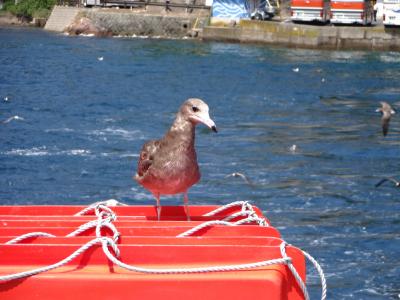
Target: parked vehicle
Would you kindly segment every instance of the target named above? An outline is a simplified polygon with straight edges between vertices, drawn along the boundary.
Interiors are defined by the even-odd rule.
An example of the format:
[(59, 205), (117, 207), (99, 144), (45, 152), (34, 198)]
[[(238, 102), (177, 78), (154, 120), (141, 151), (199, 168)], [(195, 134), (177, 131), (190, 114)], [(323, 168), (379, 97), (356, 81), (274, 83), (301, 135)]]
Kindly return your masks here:
[(369, 0), (331, 0), (331, 15), (330, 22), (336, 24), (353, 24), (370, 25), (373, 21), (374, 17), (373, 6), (372, 2)]
[(330, 4), (329, 0), (292, 0), (291, 5), (291, 20), (295, 22), (315, 22), (315, 21), (324, 23), (329, 21), (330, 17)]
[(258, 7), (251, 13), (251, 19), (262, 20), (266, 20), (270, 19), (275, 15), (276, 11), (269, 1), (270, 0), (264, 0), (266, 1), (262, 1)]
[(383, 23), (385, 27), (390, 26), (400, 26), (400, 0), (384, 0), (383, 3)]

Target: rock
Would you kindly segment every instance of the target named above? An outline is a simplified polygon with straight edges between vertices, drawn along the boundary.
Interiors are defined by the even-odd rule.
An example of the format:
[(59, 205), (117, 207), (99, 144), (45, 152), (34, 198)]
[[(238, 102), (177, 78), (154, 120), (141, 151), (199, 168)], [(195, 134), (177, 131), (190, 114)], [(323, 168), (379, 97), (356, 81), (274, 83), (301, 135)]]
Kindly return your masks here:
[(88, 35), (92, 35), (100, 37), (108, 36), (112, 36), (112, 32), (102, 27), (96, 26), (92, 21), (92, 20), (86, 17), (81, 17), (76, 19), (73, 23), (66, 28), (66, 32), (71, 35), (82, 35), (80, 34)]

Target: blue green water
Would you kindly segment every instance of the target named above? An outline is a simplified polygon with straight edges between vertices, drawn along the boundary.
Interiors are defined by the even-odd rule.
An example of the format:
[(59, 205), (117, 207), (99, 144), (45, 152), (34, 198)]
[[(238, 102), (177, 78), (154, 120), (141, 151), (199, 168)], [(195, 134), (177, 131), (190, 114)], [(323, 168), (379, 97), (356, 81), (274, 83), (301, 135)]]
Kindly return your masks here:
[[(155, 204), (151, 194), (132, 180), (141, 146), (147, 140), (161, 137), (169, 127), (180, 104), (188, 97), (201, 97), (210, 105), (210, 114), (220, 130), (216, 135), (200, 125), (197, 129), (196, 144), (203, 179), (189, 191), (191, 204), (224, 204), (237, 200), (248, 200), (261, 208), (287, 241), (311, 253), (321, 264), (327, 274), (329, 299), (397, 299), (400, 292), (400, 190), (389, 183), (375, 189), (374, 184), (386, 175), (400, 178), (400, 116), (394, 115), (388, 137), (381, 135), (380, 117), (375, 111), (382, 99), (400, 107), (400, 53), (384, 52), (296, 50), (262, 46), (198, 42), (194, 41), (71, 37), (45, 32), (38, 29), (0, 28), (0, 204), (85, 204), (112, 198), (131, 204)], [(310, 265), (308, 279), (311, 299), (319, 299), (318, 277)], [(243, 172), (255, 184), (251, 187), (239, 178), (224, 178), (232, 172)], [(162, 197), (162, 205), (182, 204), (182, 197)]]

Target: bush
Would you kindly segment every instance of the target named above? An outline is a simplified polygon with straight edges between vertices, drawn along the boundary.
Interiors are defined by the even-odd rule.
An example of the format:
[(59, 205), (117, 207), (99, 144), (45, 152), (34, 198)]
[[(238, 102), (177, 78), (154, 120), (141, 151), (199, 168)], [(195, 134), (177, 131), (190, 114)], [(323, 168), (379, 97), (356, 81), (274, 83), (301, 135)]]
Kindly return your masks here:
[(51, 12), (51, 10), (46, 8), (43, 8), (39, 9), (33, 12), (33, 17), (37, 19), (46, 19), (50, 16)]
[(44, 16), (48, 16), (50, 11), (55, 4), (57, 0), (21, 0), (16, 4), (12, 1), (7, 1), (5, 4), (4, 9), (19, 17), (25, 18), (32, 19), (32, 17), (37, 17), (36, 15)]

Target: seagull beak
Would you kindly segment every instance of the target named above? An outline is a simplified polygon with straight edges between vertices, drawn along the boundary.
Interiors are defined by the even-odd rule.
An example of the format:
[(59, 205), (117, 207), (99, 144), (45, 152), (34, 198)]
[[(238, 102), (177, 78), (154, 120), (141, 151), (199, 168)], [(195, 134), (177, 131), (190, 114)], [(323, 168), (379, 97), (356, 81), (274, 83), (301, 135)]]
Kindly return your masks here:
[(213, 120), (209, 117), (208, 113), (205, 113), (201, 115), (196, 115), (191, 118), (195, 121), (203, 124), (210, 128), (211, 130), (217, 133), (218, 131), (216, 126)]
[(210, 117), (206, 118), (200, 120), (202, 121), (199, 121), (208, 127), (213, 131), (216, 133), (218, 132), (217, 128), (213, 120)]

